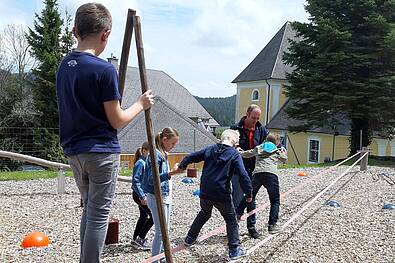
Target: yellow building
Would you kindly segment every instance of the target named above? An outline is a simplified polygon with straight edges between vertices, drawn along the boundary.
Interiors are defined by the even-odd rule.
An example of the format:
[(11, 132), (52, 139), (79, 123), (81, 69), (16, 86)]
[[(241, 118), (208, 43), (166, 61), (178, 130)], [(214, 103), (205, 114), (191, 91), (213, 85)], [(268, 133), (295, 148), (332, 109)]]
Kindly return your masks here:
[[(245, 115), (247, 107), (251, 104), (256, 104), (260, 106), (262, 110), (261, 123), (266, 125), (270, 132), (275, 132), (281, 134), (284, 144), (288, 150), (289, 159), (288, 163), (320, 163), (325, 161), (342, 159), (348, 156), (349, 152), (349, 146), (350, 124), (348, 120), (344, 120), (344, 125), (337, 127), (324, 127), (310, 130), (304, 133), (292, 133), (288, 131), (288, 126), (292, 126), (300, 123), (301, 121), (288, 118), (285, 110), (291, 103), (286, 96), (284, 92), (287, 85), (290, 85), (286, 78), (286, 74), (292, 71), (292, 67), (283, 63), (283, 55), (290, 45), (289, 39), (297, 41), (296, 35), (289, 22), (284, 25), (254, 59), (233, 81), (237, 86), (235, 120), (238, 121), (241, 117)], [(395, 157), (395, 140), (391, 140), (378, 138), (374, 138), (369, 146), (372, 151), (372, 155), (383, 157)]]

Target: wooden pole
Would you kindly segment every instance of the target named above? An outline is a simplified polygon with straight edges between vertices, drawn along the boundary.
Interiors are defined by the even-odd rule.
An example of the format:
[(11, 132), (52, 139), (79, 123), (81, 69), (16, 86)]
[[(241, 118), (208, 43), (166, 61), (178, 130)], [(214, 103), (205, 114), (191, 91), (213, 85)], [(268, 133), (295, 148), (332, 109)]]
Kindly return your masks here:
[(362, 147), (362, 149), (360, 154), (361, 158), (365, 153), (367, 153), (362, 159), (360, 162), (360, 171), (364, 171), (367, 170), (368, 164), (368, 158), (369, 152), (369, 148), (365, 147)]
[(127, 67), (130, 49), (131, 42), (133, 31), (133, 22), (134, 24), (133, 18), (136, 14), (136, 10), (128, 9), (127, 19), (125, 28), (124, 37), (121, 56), (120, 62), (119, 73), (119, 82), (118, 86), (121, 97), (120, 104), (122, 99), (125, 84), (126, 74)]
[[(155, 195), (158, 213), (160, 222), (160, 226), (166, 259), (166, 262), (172, 263), (173, 261), (171, 254), (170, 244), (165, 216), (164, 213), (163, 203), (161, 189), (160, 185), (161, 185), (158, 166), (157, 161), (157, 156), (156, 149), (154, 146), (155, 139), (154, 138), (153, 126), (151, 118), (151, 113), (150, 109), (145, 110), (145, 117), (147, 134), (149, 146), (151, 160), (152, 166), (152, 170), (154, 173), (154, 185)], [(141, 85), (142, 93), (145, 93), (148, 89), (148, 85), (145, 64), (144, 52), (142, 39), (140, 17), (135, 15), (135, 22), (134, 20), (135, 30), (135, 36), (139, 68)]]

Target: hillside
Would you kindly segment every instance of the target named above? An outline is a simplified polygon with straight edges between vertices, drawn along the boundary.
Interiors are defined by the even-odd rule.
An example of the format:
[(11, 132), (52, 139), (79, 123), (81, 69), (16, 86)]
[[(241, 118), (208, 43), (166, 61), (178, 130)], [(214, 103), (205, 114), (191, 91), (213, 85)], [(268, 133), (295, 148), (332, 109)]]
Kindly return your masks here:
[(194, 96), (198, 101), (209, 113), (221, 126), (229, 126), (235, 123), (234, 119), (236, 103), (236, 95), (222, 98), (203, 98), (196, 96)]

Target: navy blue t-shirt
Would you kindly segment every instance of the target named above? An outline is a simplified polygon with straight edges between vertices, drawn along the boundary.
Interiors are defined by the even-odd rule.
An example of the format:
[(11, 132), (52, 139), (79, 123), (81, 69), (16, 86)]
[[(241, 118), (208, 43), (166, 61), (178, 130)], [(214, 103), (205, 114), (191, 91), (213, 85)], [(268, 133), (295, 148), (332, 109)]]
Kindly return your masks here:
[(112, 127), (107, 119), (104, 108), (103, 102), (115, 100), (120, 100), (120, 95), (118, 89), (118, 76), (116, 70), (112, 64), (93, 55), (85, 52), (72, 52), (62, 60), (58, 69), (56, 82), (59, 113), (60, 137), (60, 142), (67, 156), (83, 153), (95, 152), (98, 153), (120, 153), (120, 147), (117, 136), (117, 130)]

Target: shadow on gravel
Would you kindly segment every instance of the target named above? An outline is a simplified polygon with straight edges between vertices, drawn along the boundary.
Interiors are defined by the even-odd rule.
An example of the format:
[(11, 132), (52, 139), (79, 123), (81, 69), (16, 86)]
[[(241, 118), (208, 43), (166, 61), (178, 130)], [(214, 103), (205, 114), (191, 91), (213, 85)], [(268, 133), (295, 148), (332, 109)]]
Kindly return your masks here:
[[(293, 237), (295, 236), (299, 229), (300, 229), (306, 224), (308, 220), (312, 218), (323, 206), (320, 206), (315, 210), (308, 216), (291, 232), (288, 235), (283, 241), (279, 243), (280, 244), (273, 249), (263, 260), (263, 262), (265, 262), (270, 261), (279, 249), (282, 246), (286, 243)], [(354, 171), (356, 172), (350, 172), (351, 176), (331, 195), (324, 201), (324, 203), (329, 200), (331, 199), (349, 183), (355, 176), (359, 171)], [(305, 204), (325, 188), (326, 186), (312, 195), (302, 203), (295, 206), (291, 209), (287, 211), (289, 211), (291, 211), (285, 214), (287, 215), (292, 213), (290, 212), (295, 208), (301, 207)]]
[(149, 251), (145, 251), (138, 249), (136, 249), (133, 245), (128, 242), (124, 242), (124, 243), (113, 244), (105, 246), (103, 252), (103, 259), (114, 257), (121, 256), (126, 253), (129, 253), (138, 254), (142, 253), (147, 257), (151, 256)]

